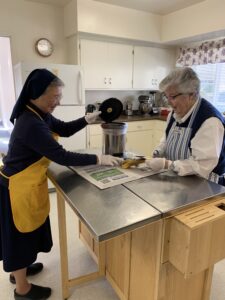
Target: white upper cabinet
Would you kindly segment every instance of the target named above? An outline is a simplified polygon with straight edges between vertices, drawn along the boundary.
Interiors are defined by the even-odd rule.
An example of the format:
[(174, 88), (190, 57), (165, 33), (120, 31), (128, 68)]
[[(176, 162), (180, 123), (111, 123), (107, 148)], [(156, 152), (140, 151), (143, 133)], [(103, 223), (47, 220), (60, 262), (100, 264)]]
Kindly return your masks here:
[(150, 47), (134, 46), (134, 61), (133, 84), (133, 89), (151, 89), (155, 90), (158, 89), (159, 84), (162, 79), (166, 76), (175, 65), (175, 54), (173, 49), (167, 49)]
[(91, 40), (80, 40), (80, 62), (84, 70), (84, 80), (86, 89), (128, 89), (132, 88), (132, 81), (133, 59), (133, 46), (129, 45), (112, 43), (95, 41)]

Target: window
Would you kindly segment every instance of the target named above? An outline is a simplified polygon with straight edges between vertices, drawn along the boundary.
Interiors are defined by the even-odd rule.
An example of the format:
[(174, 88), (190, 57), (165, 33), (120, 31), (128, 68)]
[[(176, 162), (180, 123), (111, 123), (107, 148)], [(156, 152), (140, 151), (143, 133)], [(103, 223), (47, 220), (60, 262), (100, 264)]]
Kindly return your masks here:
[(192, 68), (198, 75), (201, 82), (201, 96), (212, 103), (220, 112), (225, 112), (225, 63), (219, 63), (215, 64), (195, 65), (192, 66)]
[(14, 86), (13, 73), (11, 57), (10, 38), (8, 37), (0, 37), (0, 118), (2, 122), (3, 127), (11, 131), (13, 127), (11, 122), (9, 121), (11, 113), (15, 103), (15, 95)]

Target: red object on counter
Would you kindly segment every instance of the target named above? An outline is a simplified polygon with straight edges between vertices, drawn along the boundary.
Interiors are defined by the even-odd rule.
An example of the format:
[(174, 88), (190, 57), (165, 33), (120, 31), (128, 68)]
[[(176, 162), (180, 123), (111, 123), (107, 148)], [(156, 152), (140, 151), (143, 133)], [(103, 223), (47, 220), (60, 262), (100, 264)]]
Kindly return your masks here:
[(168, 116), (169, 112), (170, 114), (170, 109), (165, 108), (161, 108), (161, 115), (164, 116)]

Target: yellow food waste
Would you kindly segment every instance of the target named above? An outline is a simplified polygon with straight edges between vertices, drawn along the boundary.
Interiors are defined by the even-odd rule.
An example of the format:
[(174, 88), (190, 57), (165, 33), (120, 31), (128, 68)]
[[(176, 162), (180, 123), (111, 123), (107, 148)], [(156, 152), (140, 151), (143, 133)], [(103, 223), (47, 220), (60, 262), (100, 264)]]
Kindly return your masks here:
[(128, 159), (123, 162), (121, 166), (122, 168), (127, 169), (131, 167), (132, 166), (137, 166), (141, 163), (144, 163), (145, 162), (145, 158), (140, 158), (142, 159)]

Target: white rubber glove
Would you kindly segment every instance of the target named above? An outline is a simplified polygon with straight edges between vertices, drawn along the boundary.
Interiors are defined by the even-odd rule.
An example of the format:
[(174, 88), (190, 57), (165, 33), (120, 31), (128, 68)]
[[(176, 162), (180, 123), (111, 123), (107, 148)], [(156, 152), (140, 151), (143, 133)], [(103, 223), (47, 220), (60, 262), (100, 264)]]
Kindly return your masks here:
[(121, 164), (123, 162), (123, 158), (116, 157), (111, 155), (99, 155), (98, 158), (98, 164), (103, 165), (113, 166), (117, 166)]
[(162, 157), (163, 155), (162, 156), (162, 151), (158, 150), (154, 150), (152, 156), (154, 158), (158, 157)]
[(85, 119), (88, 124), (90, 124), (96, 122), (96, 121), (98, 117), (101, 113), (101, 111), (98, 111), (85, 115)]
[(165, 168), (166, 159), (164, 158), (155, 158), (147, 160), (145, 162), (147, 166), (148, 167), (154, 171), (159, 171)]

